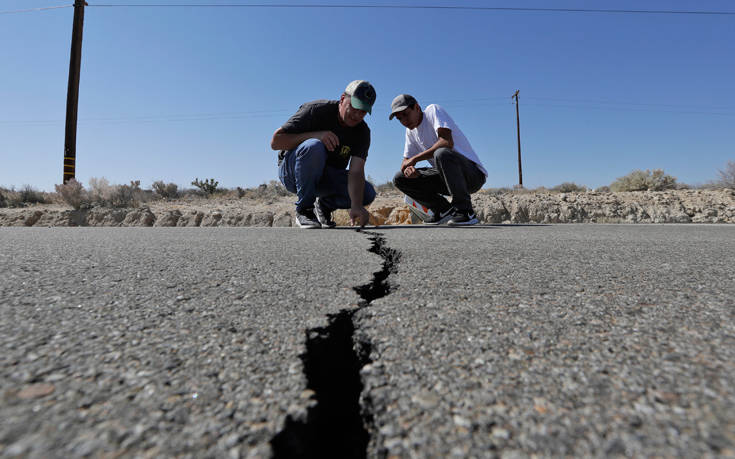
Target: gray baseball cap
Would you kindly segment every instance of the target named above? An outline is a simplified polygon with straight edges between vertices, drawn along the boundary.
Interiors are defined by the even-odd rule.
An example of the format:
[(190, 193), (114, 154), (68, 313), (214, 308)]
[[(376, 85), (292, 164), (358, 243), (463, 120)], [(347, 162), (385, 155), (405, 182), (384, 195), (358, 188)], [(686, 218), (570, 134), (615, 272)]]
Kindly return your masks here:
[(345, 94), (350, 96), (351, 103), (352, 107), (359, 110), (363, 110), (371, 114), (371, 110), (376, 98), (376, 92), (372, 85), (368, 81), (362, 80), (355, 80), (348, 84), (344, 92)]
[(392, 102), (391, 107), (391, 113), (389, 117), (390, 121), (394, 118), (395, 114), (404, 110), (417, 103), (416, 99), (412, 96), (407, 94), (402, 94), (395, 97)]

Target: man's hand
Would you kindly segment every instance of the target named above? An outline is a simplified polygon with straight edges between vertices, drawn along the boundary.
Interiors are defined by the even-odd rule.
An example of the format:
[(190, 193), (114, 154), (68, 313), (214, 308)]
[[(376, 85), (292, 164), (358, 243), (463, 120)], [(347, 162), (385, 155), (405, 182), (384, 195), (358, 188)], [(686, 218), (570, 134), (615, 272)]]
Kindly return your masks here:
[(401, 171), (404, 171), (404, 175), (405, 173), (406, 168), (415, 166), (416, 163), (413, 158), (404, 158), (401, 165)]
[(314, 138), (322, 142), (328, 151), (334, 151), (338, 144), (339, 144), (339, 140), (337, 136), (331, 131), (318, 131), (314, 133)]
[(418, 171), (416, 170), (414, 166), (407, 166), (403, 171), (404, 176), (408, 178), (416, 178), (420, 175)]
[(369, 214), (367, 210), (363, 207), (358, 207), (356, 208), (354, 207), (349, 210), (349, 214), (352, 227), (358, 225), (362, 228), (369, 222)]

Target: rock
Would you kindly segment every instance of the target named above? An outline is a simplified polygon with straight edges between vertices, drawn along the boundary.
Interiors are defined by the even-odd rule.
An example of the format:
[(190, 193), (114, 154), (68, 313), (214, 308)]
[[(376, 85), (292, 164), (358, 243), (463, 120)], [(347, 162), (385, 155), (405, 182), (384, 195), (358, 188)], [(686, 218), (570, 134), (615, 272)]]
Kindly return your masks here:
[(293, 217), (291, 213), (287, 212), (284, 212), (277, 214), (273, 217), (273, 221), (272, 226), (275, 227), (291, 227), (292, 225)]
[(204, 216), (203, 212), (192, 210), (186, 214), (182, 215), (177, 222), (177, 227), (196, 227), (200, 226)]
[(256, 212), (248, 215), (247, 222), (250, 223), (246, 226), (263, 227), (268, 227), (273, 226), (274, 218), (274, 214), (271, 212)]
[(181, 212), (178, 210), (173, 210), (159, 216), (156, 220), (153, 226), (160, 227), (175, 227), (182, 216)]
[(137, 209), (131, 212), (128, 212), (123, 221), (121, 226), (144, 226), (148, 227), (153, 226), (156, 220), (156, 216), (147, 208), (143, 208), (141, 209)]
[(371, 225), (378, 226), (383, 225), (385, 221), (385, 217), (380, 214), (375, 212), (369, 211), (369, 224)]
[[(85, 212), (85, 226), (120, 226), (125, 220), (129, 212), (125, 209), (112, 209), (97, 207)], [(132, 211), (133, 212), (139, 211), (137, 209)], [(130, 226), (138, 226), (136, 225), (127, 225)]]
[(477, 199), (473, 199), (473, 207), (474, 207), (478, 217), (483, 223), (501, 223), (506, 220), (510, 220), (510, 214), (501, 200), (495, 197), (489, 197), (489, 199), (483, 200)]
[(32, 226), (40, 219), (43, 214), (43, 212), (38, 210), (33, 212), (32, 213), (32, 214), (28, 216), (25, 222), (24, 221), (25, 226)]
[(395, 207), (393, 206), (380, 206), (382, 207), (374, 208), (370, 207), (369, 210), (371, 214), (374, 214), (383, 218), (383, 220), (387, 219)]
[(33, 399), (43, 397), (50, 394), (54, 392), (55, 388), (54, 385), (45, 383), (39, 383), (37, 384), (33, 384), (24, 388), (17, 393), (17, 397), (21, 399)]
[(205, 227), (209, 227), (220, 226), (220, 222), (223, 217), (221, 210), (215, 210), (210, 214), (205, 216), (201, 222), (201, 226)]
[(411, 213), (410, 209), (406, 206), (394, 207), (391, 212), (388, 216), (384, 223), (384, 224), (389, 225), (401, 225), (412, 224)]

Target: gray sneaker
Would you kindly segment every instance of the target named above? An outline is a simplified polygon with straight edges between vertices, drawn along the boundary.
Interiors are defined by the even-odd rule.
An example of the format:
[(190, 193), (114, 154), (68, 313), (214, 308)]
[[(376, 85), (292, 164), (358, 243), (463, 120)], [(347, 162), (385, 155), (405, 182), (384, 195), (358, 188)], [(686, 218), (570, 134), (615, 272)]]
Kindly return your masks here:
[(459, 226), (474, 225), (479, 222), (473, 210), (470, 209), (469, 211), (461, 211), (455, 210), (451, 217), (447, 223), (451, 226)]
[(300, 211), (297, 208), (296, 213), (296, 223), (299, 227), (307, 229), (312, 229), (321, 228), (321, 225), (317, 219), (314, 213), (314, 209), (304, 209)]
[(424, 224), (431, 225), (440, 225), (445, 223), (451, 219), (453, 214), (455, 210), (452, 206), (444, 212), (435, 212), (433, 216), (429, 219), (423, 221)]
[(332, 218), (332, 214), (333, 210), (329, 208), (318, 198), (316, 198), (314, 212), (317, 218), (322, 227), (329, 228), (333, 228), (337, 225)]

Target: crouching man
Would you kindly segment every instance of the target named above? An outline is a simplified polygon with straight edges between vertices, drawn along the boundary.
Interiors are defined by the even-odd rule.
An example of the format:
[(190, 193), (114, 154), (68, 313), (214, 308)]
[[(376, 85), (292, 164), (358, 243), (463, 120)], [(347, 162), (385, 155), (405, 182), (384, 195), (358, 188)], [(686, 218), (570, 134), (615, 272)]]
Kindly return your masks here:
[[(390, 119), (397, 118), (406, 129), (403, 159), (400, 169), (393, 180), (396, 187), (416, 201), (432, 210), (434, 215), (425, 224), (473, 225), (479, 222), (473, 210), (470, 194), (478, 191), (486, 181), (487, 172), (465, 136), (446, 111), (437, 104), (428, 105), (423, 111), (414, 97), (402, 93), (392, 101)], [(432, 167), (416, 167), (417, 162), (427, 160)], [(451, 196), (451, 204), (444, 196)]]
[(369, 220), (369, 214), (365, 207), (375, 199), (376, 194), (372, 185), (365, 180), (364, 169), (370, 143), (370, 130), (363, 119), (371, 110), (376, 98), (376, 93), (369, 81), (357, 80), (350, 83), (338, 100), (319, 100), (303, 104), (295, 114), (274, 133), (271, 143), (272, 150), (279, 150), (279, 178), (288, 191), (297, 195), (296, 208), (296, 224), (303, 228), (335, 227), (332, 217), (333, 210), (341, 208), (348, 209), (352, 226), (364, 226)]

